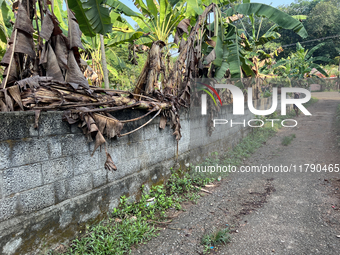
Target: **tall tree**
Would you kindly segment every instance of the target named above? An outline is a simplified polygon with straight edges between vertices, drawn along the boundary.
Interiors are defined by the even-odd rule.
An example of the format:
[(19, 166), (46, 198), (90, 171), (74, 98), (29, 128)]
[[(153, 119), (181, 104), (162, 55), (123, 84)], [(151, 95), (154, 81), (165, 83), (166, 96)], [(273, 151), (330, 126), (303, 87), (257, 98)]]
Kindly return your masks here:
[[(302, 21), (308, 33), (308, 37), (303, 40), (290, 31), (287, 30), (281, 31), (282, 37), (275, 41), (283, 45), (291, 45), (287, 47), (284, 47), (284, 51), (278, 57), (288, 57), (290, 53), (295, 51), (295, 43), (300, 42), (306, 49), (310, 49), (321, 42), (325, 42), (325, 46), (315, 52), (315, 56), (325, 56), (332, 59), (339, 55), (340, 49), (340, 37), (337, 36), (340, 34), (340, 0), (298, 0), (298, 1), (287, 6), (280, 6), (279, 8), (283, 11), (291, 15), (307, 15), (307, 19)], [(310, 41), (305, 43), (304, 41)]]

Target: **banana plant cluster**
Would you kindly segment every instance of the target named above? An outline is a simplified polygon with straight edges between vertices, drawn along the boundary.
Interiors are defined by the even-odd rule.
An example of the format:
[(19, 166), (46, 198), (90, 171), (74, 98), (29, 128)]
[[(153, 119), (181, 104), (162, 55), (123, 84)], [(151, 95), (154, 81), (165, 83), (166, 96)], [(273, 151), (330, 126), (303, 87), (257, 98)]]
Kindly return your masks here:
[[(218, 67), (215, 75), (217, 79), (225, 76), (227, 70), (229, 70), (230, 76), (231, 78), (254, 77), (259, 77), (259, 69), (255, 66), (258, 64), (255, 58), (256, 58), (260, 61), (270, 57), (263, 51), (259, 50), (259, 47), (267, 43), (280, 37), (279, 29), (291, 29), (303, 38), (307, 37), (307, 33), (301, 22), (295, 18), (288, 15), (275, 8), (264, 4), (254, 3), (249, 3), (248, 1), (244, 1), (244, 3), (232, 6), (223, 12), (224, 37), (220, 36), (216, 40), (215, 52), (219, 55), (213, 63)], [(276, 24), (262, 35), (260, 37), (260, 26), (256, 32), (254, 16), (266, 18), (275, 23)], [(242, 18), (237, 18), (237, 15), (248, 16), (252, 26), (252, 31), (248, 32), (243, 24)], [(242, 23), (242, 29), (239, 29), (236, 23)]]
[(329, 62), (330, 59), (323, 57), (313, 57), (313, 53), (317, 50), (325, 45), (325, 43), (321, 43), (317, 45), (310, 50), (309, 51), (302, 47), (300, 43), (296, 43), (296, 52), (291, 53), (291, 55), (286, 59), (282, 59), (277, 62), (270, 70), (272, 72), (286, 80), (286, 84), (290, 86), (306, 86), (310, 83), (316, 82), (317, 81), (322, 83), (324, 81), (316, 75), (311, 72), (314, 68), (326, 77), (329, 77), (328, 73), (318, 64), (314, 62), (318, 62), (316, 61)]
[[(116, 9), (123, 13), (130, 16), (137, 22), (139, 28), (134, 31), (119, 31), (119, 35), (110, 40), (108, 45), (115, 45), (126, 42), (133, 42), (139, 44), (144, 44), (149, 46), (156, 41), (162, 41), (164, 45), (161, 50), (167, 52), (174, 46), (180, 50), (186, 41), (191, 29), (197, 21), (197, 19), (203, 12), (209, 4), (214, 3), (215, 5), (212, 11), (213, 17), (208, 15), (206, 21), (202, 24), (205, 29), (200, 29), (196, 36), (202, 38), (203, 44), (193, 46), (199, 48), (202, 59), (199, 68), (209, 70), (201, 72), (204, 75), (220, 79), (224, 77), (234, 78), (253, 77), (260, 77), (260, 61), (264, 66), (263, 59), (274, 58), (258, 48), (267, 43), (280, 37), (279, 29), (291, 29), (303, 38), (307, 37), (307, 32), (297, 17), (292, 17), (275, 8), (264, 4), (252, 3), (248, 0), (242, 2), (237, 4), (233, 1), (216, 1), (192, 0), (194, 1), (164, 0), (157, 1), (149, 0), (135, 0), (135, 4), (141, 13), (134, 12), (126, 6)], [(254, 20), (255, 16), (262, 18), (267, 18), (275, 24), (272, 28), (260, 35), (260, 26), (256, 32)], [(249, 17), (252, 24), (252, 31), (248, 32), (243, 25), (241, 30), (238, 25), (243, 23), (243, 17)], [(180, 34), (181, 40), (178, 39)]]

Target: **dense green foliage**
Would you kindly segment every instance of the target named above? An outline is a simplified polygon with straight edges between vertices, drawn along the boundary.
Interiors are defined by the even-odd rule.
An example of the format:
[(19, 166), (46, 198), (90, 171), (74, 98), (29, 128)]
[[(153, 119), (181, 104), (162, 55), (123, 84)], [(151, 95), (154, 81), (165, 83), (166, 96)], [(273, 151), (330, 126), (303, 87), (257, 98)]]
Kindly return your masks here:
[[(321, 42), (325, 42), (325, 46), (319, 49), (315, 52), (315, 56), (322, 56), (334, 60), (334, 58), (340, 55), (340, 4), (340, 0), (297, 0), (297, 1), (287, 6), (280, 6), (279, 9), (291, 15), (307, 15), (306, 19), (302, 21), (308, 33), (308, 37), (303, 40), (290, 31), (288, 30), (282, 31), (282, 37), (276, 41), (283, 45), (294, 44), (299, 41), (305, 49), (310, 49)], [(286, 48), (278, 57), (288, 57), (295, 49), (294, 45)], [(318, 41), (316, 39), (333, 36), (338, 36), (339, 37), (330, 38), (323, 41)], [(303, 41), (309, 41), (311, 40), (316, 40), (308, 43), (303, 43)]]

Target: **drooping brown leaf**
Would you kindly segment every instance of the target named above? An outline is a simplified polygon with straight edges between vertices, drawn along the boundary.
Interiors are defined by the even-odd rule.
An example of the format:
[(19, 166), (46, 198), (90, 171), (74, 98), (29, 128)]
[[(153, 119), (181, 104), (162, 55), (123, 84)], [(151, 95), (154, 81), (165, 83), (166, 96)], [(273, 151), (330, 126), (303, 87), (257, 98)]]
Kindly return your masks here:
[(99, 130), (103, 135), (104, 133), (107, 121), (107, 118), (105, 116), (98, 114), (93, 114), (93, 117), (96, 123)]
[(50, 38), (53, 32), (54, 28), (54, 24), (52, 19), (52, 15), (48, 11), (46, 15), (44, 16), (42, 25), (40, 33), (40, 36), (47, 41), (51, 39)]
[(42, 65), (46, 67), (46, 65), (48, 61), (47, 57), (48, 55), (48, 43), (44, 43), (46, 44), (42, 47), (41, 55), (39, 61), (39, 65)]
[(104, 166), (106, 170), (115, 171), (117, 170), (117, 168), (112, 159), (109, 153), (107, 151), (106, 154), (107, 158)]
[(167, 118), (163, 115), (161, 115), (160, 120), (159, 128), (164, 129), (166, 125), (167, 121)]
[(181, 39), (184, 33), (189, 33), (188, 28), (190, 25), (190, 20), (188, 19), (184, 19), (180, 21), (176, 29), (176, 31), (174, 39), (174, 43), (177, 44), (178, 44), (179, 40)]
[(47, 9), (47, 12), (45, 16), (44, 15), (43, 24), (41, 28), (40, 35), (40, 36), (47, 41), (50, 40), (51, 35), (57, 36), (56, 35), (62, 34), (62, 31), (59, 26), (59, 23), (56, 17)]
[(32, 58), (34, 59), (36, 55), (36, 53), (34, 49), (34, 44), (32, 35), (26, 33), (19, 30), (18, 30), (16, 42), (15, 51), (16, 52), (27, 54)]
[(182, 38), (178, 49), (178, 53), (179, 51), (180, 53), (185, 46), (187, 42), (187, 41), (183, 39), (185, 38)]
[(9, 87), (8, 86), (7, 90), (11, 96), (16, 102), (18, 104), (22, 111), (24, 110), (23, 105), (21, 99), (20, 91), (18, 85), (13, 86)]
[(73, 12), (68, 8), (68, 37), (70, 44), (70, 48), (72, 48), (76, 47), (84, 49), (84, 48), (81, 42), (81, 35), (82, 33), (79, 27), (79, 25), (77, 21)]
[(0, 65), (7, 66), (9, 65), (13, 49), (13, 44), (10, 44), (8, 48), (5, 53), (5, 54), (2, 59), (0, 63)]
[(33, 34), (35, 30), (34, 29), (31, 21), (28, 15), (26, 8), (21, 4), (19, 4), (18, 12), (17, 15), (14, 28), (15, 30), (15, 28), (20, 30), (31, 35)]
[(104, 131), (102, 133), (104, 134), (110, 139), (116, 136), (119, 136), (121, 131), (123, 127), (123, 123), (116, 119), (110, 118), (100, 114), (94, 113), (93, 116), (97, 124), (98, 126), (99, 124), (99, 129)]
[(205, 64), (207, 65), (209, 64), (216, 59), (216, 53), (214, 48), (205, 58)]
[[(13, 83), (19, 79), (18, 71), (17, 70), (17, 66), (14, 60), (13, 60), (11, 65), (11, 69), (8, 65), (6, 68), (3, 74), (3, 78), (4, 77), (7, 75), (8, 75), (8, 79), (7, 84)], [(0, 88), (4, 88), (5, 77), (3, 80)]]
[(110, 120), (107, 120), (106, 128), (106, 132), (105, 133), (109, 139), (115, 137), (115, 136), (119, 136), (121, 131), (123, 127), (123, 125), (122, 123), (118, 121), (113, 119), (108, 119)]
[(9, 110), (5, 103), (3, 102), (1, 98), (0, 99), (0, 106), (1, 112), (9, 112)]
[(97, 132), (98, 130), (98, 128), (94, 119), (88, 115), (85, 115), (84, 118), (87, 126), (88, 132), (89, 133)]
[[(32, 23), (29, 17), (28, 16), (26, 9), (21, 3), (19, 7), (14, 27), (13, 31), (17, 30), (17, 35), (16, 33), (13, 32), (10, 39), (9, 43), (10, 45), (14, 43), (14, 39), (15, 35), (16, 34), (16, 41), (15, 52), (19, 52), (22, 53), (27, 54), (31, 57), (34, 58), (36, 54), (35, 53), (33, 40), (33, 36), (34, 29), (32, 25)], [(9, 64), (9, 60), (12, 53), (10, 52), (14, 49), (10, 48), (9, 52), (5, 54), (5, 58), (2, 62), (2, 64)]]
[(173, 134), (175, 137), (178, 142), (181, 138), (181, 134), (180, 129), (181, 129), (180, 120), (178, 114), (176, 114), (175, 117), (173, 128), (174, 132)]
[[(25, 31), (18, 30), (17, 33), (16, 39), (15, 52), (17, 52), (27, 54), (31, 57), (34, 58), (36, 54), (34, 49), (34, 45), (33, 38), (32, 34), (24, 32)], [(9, 64), (9, 60), (10, 58), (13, 44), (15, 35), (14, 31), (12, 34), (9, 42), (10, 46), (10, 52), (6, 53), (4, 57), (5, 58), (4, 63), (5, 63)]]
[(13, 101), (11, 97), (8, 95), (7, 90), (8, 89), (4, 89), (3, 91), (4, 93), (5, 101), (6, 105), (10, 111), (14, 111)]
[(88, 82), (81, 71), (75, 59), (74, 54), (72, 50), (70, 50), (68, 55), (68, 59), (67, 63), (68, 69), (66, 74), (65, 81), (70, 83), (74, 83), (78, 84), (84, 88), (89, 89), (90, 89), (89, 86)]
[(62, 34), (55, 36), (55, 49), (54, 47), (55, 52), (58, 62), (60, 68), (63, 69), (67, 70), (68, 68), (67, 63), (68, 53), (67, 38)]
[(62, 74), (58, 63), (57, 58), (51, 45), (49, 44), (51, 43), (47, 43), (47, 58), (48, 60), (46, 64), (46, 75), (53, 78), (53, 80), (62, 81), (64, 81), (64, 78)]
[(80, 119), (78, 114), (74, 113), (73, 114), (71, 110), (68, 110), (63, 112), (63, 118), (62, 116), (63, 121), (67, 121), (70, 125), (77, 123)]
[(216, 44), (216, 42), (212, 40), (208, 39), (207, 41), (206, 39), (206, 43), (211, 46), (215, 48)]
[(95, 142), (95, 147), (93, 152), (92, 155), (92, 157), (95, 151), (96, 151), (98, 147), (105, 143), (106, 143), (106, 141), (101, 132), (98, 131), (96, 135)]

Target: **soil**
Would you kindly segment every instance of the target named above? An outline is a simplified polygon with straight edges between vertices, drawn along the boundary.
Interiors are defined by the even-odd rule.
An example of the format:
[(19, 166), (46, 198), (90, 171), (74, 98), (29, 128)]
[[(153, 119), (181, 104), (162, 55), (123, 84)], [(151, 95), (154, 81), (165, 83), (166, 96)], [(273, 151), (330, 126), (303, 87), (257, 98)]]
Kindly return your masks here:
[[(306, 116), (302, 114), (296, 118), (298, 125), (293, 128), (283, 128), (254, 154), (243, 162), (243, 166), (265, 165), (294, 167), (296, 164), (296, 172), (246, 173), (237, 172), (231, 174), (213, 187), (206, 187), (212, 194), (202, 193), (203, 197), (198, 201), (197, 205), (190, 203), (185, 204), (185, 212), (180, 213), (170, 224), (164, 226), (157, 237), (145, 244), (133, 249), (132, 254), (203, 254), (202, 237), (207, 234), (223, 228), (230, 227), (231, 241), (228, 245), (221, 245), (210, 250), (210, 254), (340, 254), (340, 172), (316, 171), (306, 170), (305, 164), (319, 164), (323, 167), (332, 164), (340, 164), (340, 149), (338, 143), (335, 121), (336, 108), (340, 103), (340, 93), (334, 92), (319, 92), (311, 94), (320, 100), (308, 108), (313, 116)], [(296, 136), (288, 146), (284, 146), (280, 143), (284, 137), (292, 134)], [(303, 166), (301, 173), (299, 165)]]

